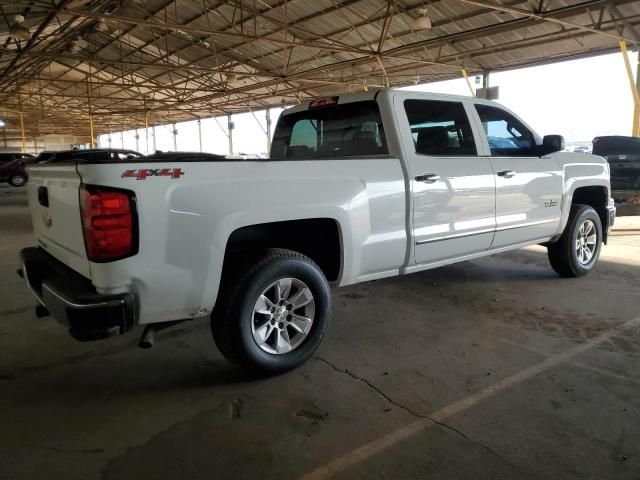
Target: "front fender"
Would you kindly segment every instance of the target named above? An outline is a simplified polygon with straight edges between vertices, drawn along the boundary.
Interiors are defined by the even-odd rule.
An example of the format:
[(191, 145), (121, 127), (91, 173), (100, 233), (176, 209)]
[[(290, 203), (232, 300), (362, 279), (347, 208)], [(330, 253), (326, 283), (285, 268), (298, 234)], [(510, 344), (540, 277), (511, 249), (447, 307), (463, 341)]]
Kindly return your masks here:
[(577, 190), (584, 187), (603, 187), (606, 191), (608, 198), (610, 195), (610, 175), (608, 163), (602, 158), (597, 156), (586, 154), (567, 153), (563, 152), (558, 155), (558, 160), (563, 169), (563, 187), (561, 219), (558, 232), (556, 237), (562, 234), (567, 224), (574, 195)]

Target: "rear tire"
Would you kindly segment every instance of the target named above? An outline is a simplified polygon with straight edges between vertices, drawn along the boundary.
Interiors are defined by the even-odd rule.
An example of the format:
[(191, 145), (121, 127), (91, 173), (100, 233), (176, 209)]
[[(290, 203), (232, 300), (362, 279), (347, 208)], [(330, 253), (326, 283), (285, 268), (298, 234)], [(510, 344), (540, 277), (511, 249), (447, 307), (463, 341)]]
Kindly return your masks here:
[(14, 175), (9, 181), (10, 184), (15, 187), (20, 187), (25, 185), (27, 180), (23, 175)]
[(577, 277), (587, 275), (596, 265), (600, 254), (603, 236), (600, 217), (592, 207), (587, 205), (572, 205), (566, 227), (561, 237), (555, 243), (548, 245), (548, 257), (552, 267), (559, 275), (566, 277)]
[(225, 262), (221, 290), (211, 320), (213, 338), (221, 353), (230, 361), (256, 374), (271, 375), (288, 371), (302, 364), (311, 357), (319, 345), (327, 329), (331, 313), (331, 296), (328, 283), (319, 267), (308, 257), (293, 251), (278, 249), (270, 249), (249, 260), (245, 254), (242, 258), (228, 258)]

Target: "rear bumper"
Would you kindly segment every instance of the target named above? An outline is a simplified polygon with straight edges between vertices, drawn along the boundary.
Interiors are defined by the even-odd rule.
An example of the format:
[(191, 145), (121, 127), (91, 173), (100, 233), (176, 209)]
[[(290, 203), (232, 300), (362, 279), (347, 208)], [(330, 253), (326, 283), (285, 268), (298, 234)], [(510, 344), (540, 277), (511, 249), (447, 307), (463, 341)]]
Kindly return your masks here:
[(78, 340), (95, 340), (122, 334), (132, 329), (135, 322), (135, 303), (133, 294), (127, 293), (108, 295), (98, 294), (89, 280), (81, 276), (39, 248), (32, 247), (21, 250), (22, 273), (29, 289), (36, 298), (51, 314), (59, 322), (67, 326), (71, 335)]
[(640, 190), (613, 190), (611, 195), (615, 202), (615, 205), (618, 210), (618, 216), (636, 215), (640, 215)]

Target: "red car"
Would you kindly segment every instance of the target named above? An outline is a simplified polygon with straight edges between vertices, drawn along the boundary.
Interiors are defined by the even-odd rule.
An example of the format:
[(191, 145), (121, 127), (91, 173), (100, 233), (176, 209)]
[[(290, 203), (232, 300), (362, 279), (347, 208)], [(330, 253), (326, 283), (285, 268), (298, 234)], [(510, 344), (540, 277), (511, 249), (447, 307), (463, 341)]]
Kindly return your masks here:
[(14, 186), (18, 187), (22, 186), (27, 182), (28, 176), (25, 166), (26, 162), (34, 158), (32, 155), (20, 153), (0, 153), (0, 182), (7, 182)]

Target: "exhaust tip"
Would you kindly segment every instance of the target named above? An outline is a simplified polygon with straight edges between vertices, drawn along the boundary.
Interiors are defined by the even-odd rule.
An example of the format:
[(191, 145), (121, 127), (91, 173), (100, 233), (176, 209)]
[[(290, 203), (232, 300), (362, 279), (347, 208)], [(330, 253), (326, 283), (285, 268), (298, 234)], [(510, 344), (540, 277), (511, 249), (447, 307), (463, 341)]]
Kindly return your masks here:
[(139, 347), (145, 349), (149, 349), (153, 347), (155, 340), (156, 332), (160, 331), (173, 326), (177, 324), (186, 321), (184, 320), (175, 320), (177, 321), (172, 321), (150, 324), (146, 325), (138, 344)]
[(139, 347), (143, 349), (148, 349), (152, 348), (155, 342), (155, 334), (156, 330), (153, 325), (149, 325), (145, 327), (139, 342)]
[(37, 318), (42, 318), (47, 317), (51, 315), (48, 309), (42, 305), (37, 305), (35, 308), (35, 314)]

